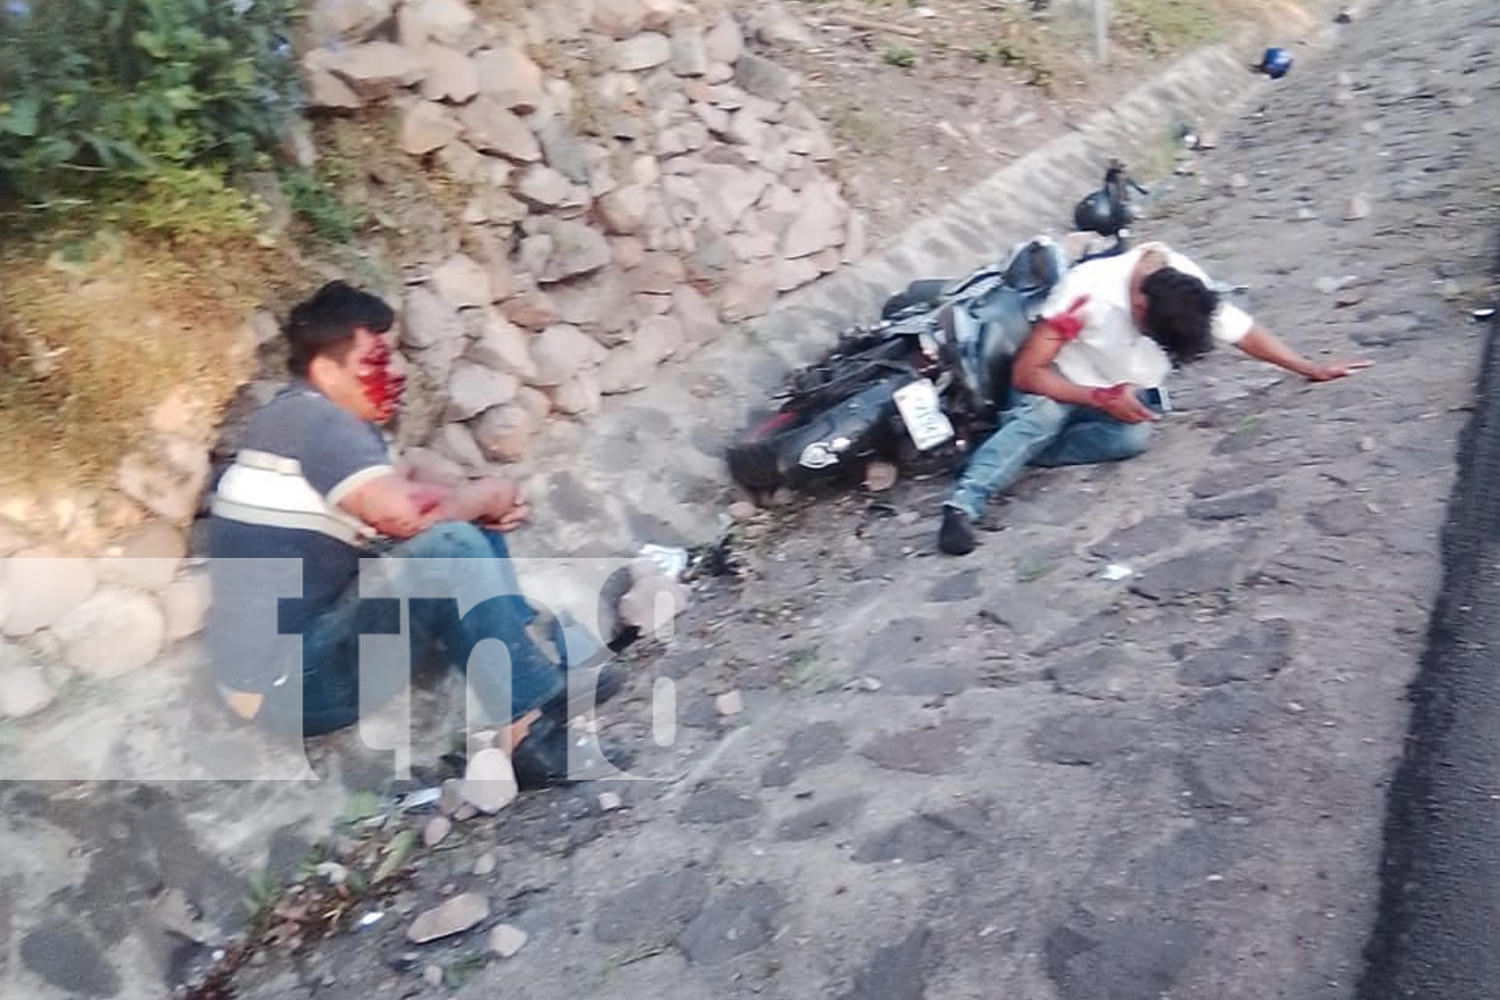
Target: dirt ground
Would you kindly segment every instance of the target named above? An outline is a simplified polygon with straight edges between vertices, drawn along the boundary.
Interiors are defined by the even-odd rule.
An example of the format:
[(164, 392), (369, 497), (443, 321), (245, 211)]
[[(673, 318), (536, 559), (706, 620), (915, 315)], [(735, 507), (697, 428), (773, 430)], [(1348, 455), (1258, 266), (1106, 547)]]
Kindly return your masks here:
[[(851, 203), (868, 214), (873, 246), (882, 244), (959, 193), (1104, 107), (1166, 61), (1202, 43), (1229, 42), (1244, 48), (1248, 67), (1268, 43), (1292, 47), (1336, 8), (1327, 0), (1218, 0), (1188, 4), (1170, 0), (1115, 0), (1104, 61), (1097, 61), (1093, 4), (1083, 0), (840, 0), (750, 4), (744, 10), (753, 27), (752, 45), (803, 75), (803, 98), (831, 128), (838, 151), (837, 171)], [(1181, 122), (1162, 121), (1160, 155), (1137, 167), (1143, 175), (1171, 170)]]

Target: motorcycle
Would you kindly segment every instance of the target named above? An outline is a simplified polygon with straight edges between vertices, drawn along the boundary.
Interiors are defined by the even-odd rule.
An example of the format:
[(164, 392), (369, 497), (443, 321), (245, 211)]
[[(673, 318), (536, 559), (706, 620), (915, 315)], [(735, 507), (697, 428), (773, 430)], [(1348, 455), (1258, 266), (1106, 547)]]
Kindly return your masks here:
[(1129, 190), (1147, 194), (1118, 161), (1109, 162), (1101, 187), (1074, 206), (1075, 229), (1114, 238), (1113, 245), (1069, 263), (1060, 245), (1042, 235), (1015, 247), (1002, 264), (985, 266), (956, 281), (920, 279), (886, 299), (878, 322), (846, 328), (823, 356), (792, 373), (782, 391), (772, 398), (781, 404), (775, 414), (750, 429), (728, 448), (726, 458), (731, 477), (753, 495), (785, 487), (804, 490), (822, 482), (857, 483), (872, 460), (887, 459), (906, 475), (918, 477), (957, 471), (972, 446), (994, 430), (1010, 383), (1010, 365), (1038, 318), (1054, 286), (1071, 265), (1128, 250), (1129, 225), (1137, 218)]

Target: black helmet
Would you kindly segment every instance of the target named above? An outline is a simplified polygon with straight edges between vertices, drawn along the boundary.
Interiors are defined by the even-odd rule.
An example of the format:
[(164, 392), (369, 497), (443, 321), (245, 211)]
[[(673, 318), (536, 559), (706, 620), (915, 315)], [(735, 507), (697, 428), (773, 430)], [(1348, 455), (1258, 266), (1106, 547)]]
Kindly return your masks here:
[(1124, 166), (1118, 161), (1111, 161), (1105, 175), (1103, 186), (1077, 203), (1074, 212), (1074, 230), (1094, 232), (1104, 236), (1115, 236), (1135, 221), (1136, 215), (1130, 203), (1126, 188), (1127, 184), (1144, 193), (1144, 189), (1126, 174)]

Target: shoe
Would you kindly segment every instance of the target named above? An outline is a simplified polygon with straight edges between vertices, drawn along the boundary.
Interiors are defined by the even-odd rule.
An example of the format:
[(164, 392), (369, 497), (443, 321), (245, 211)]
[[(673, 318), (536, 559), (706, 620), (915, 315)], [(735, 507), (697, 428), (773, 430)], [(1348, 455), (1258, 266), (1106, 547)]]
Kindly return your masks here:
[(632, 757), (622, 750), (583, 739), (575, 746), (573, 736), (566, 723), (544, 716), (532, 724), (525, 739), (513, 749), (510, 759), (519, 790), (527, 791), (555, 787), (569, 787), (584, 781), (608, 777), (629, 767)]
[(968, 514), (956, 506), (945, 505), (938, 541), (939, 547), (943, 552), (953, 555), (967, 555), (976, 547), (976, 535)]

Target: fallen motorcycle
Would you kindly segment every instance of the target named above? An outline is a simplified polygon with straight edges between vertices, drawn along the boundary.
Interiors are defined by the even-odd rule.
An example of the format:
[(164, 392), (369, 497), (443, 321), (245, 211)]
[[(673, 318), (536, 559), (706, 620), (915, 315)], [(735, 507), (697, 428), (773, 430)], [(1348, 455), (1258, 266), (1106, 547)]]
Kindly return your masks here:
[(1015, 247), (1002, 264), (983, 267), (958, 280), (926, 279), (915, 281), (885, 301), (879, 322), (845, 329), (822, 357), (794, 372), (775, 399), (781, 405), (774, 415), (748, 430), (726, 450), (730, 476), (753, 495), (781, 488), (805, 489), (824, 482), (857, 483), (873, 459), (891, 461), (907, 477), (950, 473), (960, 467), (972, 446), (993, 430), (1010, 382), (1010, 363), (1028, 336), (1056, 282), (1073, 263), (1126, 251), (1129, 224), (1136, 218), (1128, 190), (1144, 191), (1118, 162), (1110, 162), (1101, 188), (1075, 205), (1074, 228), (1114, 238), (1113, 246), (1070, 263), (1058, 243), (1041, 236)]

